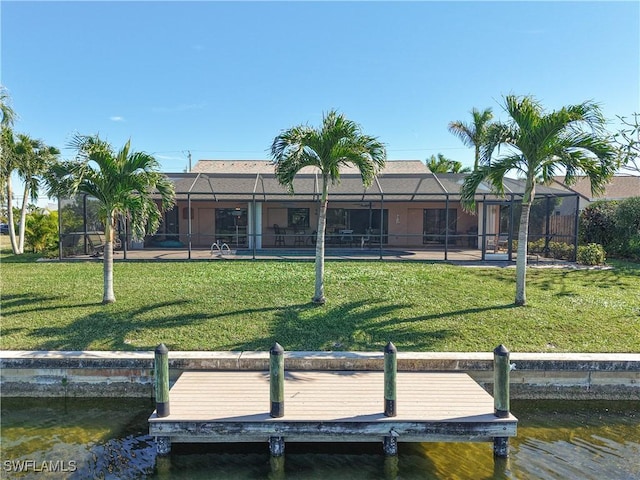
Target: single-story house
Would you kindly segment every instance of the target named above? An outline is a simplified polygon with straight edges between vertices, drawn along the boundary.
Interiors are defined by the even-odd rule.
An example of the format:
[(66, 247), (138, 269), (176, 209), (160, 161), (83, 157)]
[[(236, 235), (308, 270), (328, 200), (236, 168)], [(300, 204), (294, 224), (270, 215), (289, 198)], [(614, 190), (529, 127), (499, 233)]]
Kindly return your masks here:
[(568, 189), (574, 192), (578, 195), (579, 209), (582, 210), (592, 203), (599, 200), (623, 200), (628, 198), (640, 196), (640, 175), (616, 175), (606, 184), (604, 192), (594, 196), (591, 191), (591, 184), (589, 178), (585, 176), (578, 177), (574, 185), (568, 186), (564, 184), (564, 177), (554, 177), (554, 185)]
[[(499, 198), (487, 185), (481, 185), (476, 194), (476, 211), (466, 212), (460, 204), (460, 190), (466, 174), (433, 174), (421, 160), (403, 161), (389, 161), (367, 189), (363, 186), (360, 174), (355, 168), (342, 169), (340, 184), (330, 186), (326, 236), (326, 248), (354, 248), (443, 249), (461, 249), (481, 250), (483, 259), (498, 252), (511, 258), (513, 240), (517, 239), (519, 204), (524, 191), (524, 183), (514, 179), (504, 179), (505, 195)], [(164, 222), (156, 235), (146, 238), (143, 245), (129, 239), (127, 246), (150, 248), (174, 247), (190, 249), (211, 248), (213, 243), (226, 243), (230, 248), (258, 251), (275, 248), (312, 249), (315, 243), (322, 180), (315, 168), (305, 168), (294, 179), (294, 193), (290, 195), (276, 179), (273, 165), (266, 160), (244, 161), (200, 160), (189, 173), (171, 173), (166, 175), (174, 183), (177, 203), (174, 209), (165, 213)], [(560, 186), (538, 186), (530, 224), (531, 239), (545, 238), (572, 244), (576, 242), (577, 194)], [(88, 221), (86, 212), (91, 209), (84, 206), (85, 230), (100, 229), (95, 220)], [(61, 211), (75, 203), (78, 212), (77, 200), (69, 199), (61, 202)], [(77, 223), (69, 230), (62, 226), (61, 235), (78, 233)], [(559, 204), (570, 213), (560, 216), (555, 213)]]

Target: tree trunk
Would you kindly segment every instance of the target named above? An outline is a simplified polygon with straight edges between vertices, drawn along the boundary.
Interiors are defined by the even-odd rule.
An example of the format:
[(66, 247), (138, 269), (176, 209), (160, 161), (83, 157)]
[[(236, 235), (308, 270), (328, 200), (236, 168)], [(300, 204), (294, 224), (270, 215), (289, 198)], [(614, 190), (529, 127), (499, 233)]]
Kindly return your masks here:
[(102, 303), (105, 304), (113, 303), (116, 301), (113, 288), (113, 236), (114, 230), (113, 226), (114, 220), (112, 215), (108, 214), (105, 224), (105, 239), (103, 265), (104, 291)]
[(315, 292), (312, 302), (318, 304), (323, 304), (327, 301), (324, 295), (324, 272), (325, 250), (326, 213), (327, 209), (328, 189), (328, 179), (323, 175), (323, 189), (318, 220), (315, 265)]
[(29, 190), (28, 184), (26, 182), (23, 197), (21, 209), (20, 222), (18, 242), (18, 249), (20, 254), (24, 253), (24, 245), (26, 222), (26, 212), (28, 204)]
[(11, 173), (10, 171), (6, 180), (7, 208), (9, 235), (13, 253), (15, 254), (19, 254), (18, 245), (15, 234), (15, 221), (13, 213), (12, 188)]
[(532, 200), (535, 194), (535, 184), (533, 178), (527, 178), (522, 204), (521, 214), (519, 227), (516, 266), (516, 288), (515, 305), (522, 306), (526, 304), (526, 278), (528, 234), (529, 219)]
[(480, 159), (480, 149), (479, 145), (475, 145), (475, 152), (474, 167), (474, 171), (477, 171), (479, 167)]

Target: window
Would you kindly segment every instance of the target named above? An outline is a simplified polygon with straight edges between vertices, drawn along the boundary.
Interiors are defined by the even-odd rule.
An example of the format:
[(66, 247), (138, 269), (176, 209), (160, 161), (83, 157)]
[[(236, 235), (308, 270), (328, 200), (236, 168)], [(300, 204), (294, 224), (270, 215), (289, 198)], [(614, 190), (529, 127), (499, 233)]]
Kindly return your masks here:
[(230, 244), (233, 243), (237, 245), (246, 243), (247, 221), (247, 208), (226, 208), (218, 209), (215, 209), (215, 229), (216, 239)]
[(291, 227), (308, 228), (310, 224), (309, 223), (309, 208), (288, 208), (288, 226)]
[[(424, 209), (423, 226), (423, 230), (424, 234), (423, 239), (423, 243), (431, 243), (433, 242), (444, 243), (445, 239), (445, 235), (447, 231), (446, 224), (447, 209), (434, 209)], [(455, 235), (457, 230), (457, 209), (449, 209), (449, 226), (448, 231), (449, 235)]]
[(182, 216), (183, 219), (188, 219), (189, 217), (189, 210), (191, 210), (191, 212), (190, 217), (192, 221), (194, 218), (194, 210), (193, 208), (189, 209), (188, 207), (184, 207), (183, 209)]

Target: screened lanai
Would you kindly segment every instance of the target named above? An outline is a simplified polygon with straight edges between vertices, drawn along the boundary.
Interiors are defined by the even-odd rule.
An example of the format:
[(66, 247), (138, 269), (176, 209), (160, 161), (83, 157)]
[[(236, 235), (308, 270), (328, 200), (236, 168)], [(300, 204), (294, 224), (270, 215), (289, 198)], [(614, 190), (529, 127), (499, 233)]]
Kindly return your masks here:
[[(327, 255), (389, 257), (397, 257), (402, 251), (414, 257), (450, 260), (462, 256), (470, 260), (512, 260), (515, 250), (523, 183), (516, 180), (505, 179), (503, 196), (498, 196), (486, 185), (481, 185), (476, 194), (475, 212), (466, 212), (460, 204), (460, 190), (465, 174), (433, 174), (420, 161), (410, 162), (387, 162), (388, 167), (376, 176), (371, 186), (365, 189), (359, 174), (351, 170), (344, 171), (338, 184), (330, 185), (325, 244)], [(308, 168), (296, 176), (291, 194), (278, 181), (269, 162), (228, 162), (200, 165), (200, 169), (191, 173), (166, 174), (176, 188), (176, 207), (164, 215), (164, 221), (159, 231), (143, 239), (132, 239), (124, 219), (119, 224), (118, 243), (124, 257), (134, 256), (141, 251), (168, 251), (183, 254), (184, 258), (201, 258), (225, 245), (230, 254), (247, 258), (285, 254), (314, 256), (322, 183), (318, 173)], [(577, 197), (572, 191), (538, 185), (529, 228), (530, 239), (542, 252), (555, 242), (575, 248), (577, 227)], [(61, 257), (91, 254), (93, 244), (102, 229), (91, 198), (61, 200)]]

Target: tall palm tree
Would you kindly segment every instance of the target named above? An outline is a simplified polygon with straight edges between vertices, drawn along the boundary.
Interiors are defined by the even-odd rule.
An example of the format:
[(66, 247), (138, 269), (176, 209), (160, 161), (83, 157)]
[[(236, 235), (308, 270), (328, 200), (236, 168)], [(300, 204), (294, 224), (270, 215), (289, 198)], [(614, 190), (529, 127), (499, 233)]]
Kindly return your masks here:
[(316, 275), (313, 303), (324, 304), (326, 300), (324, 293), (324, 249), (329, 185), (340, 183), (340, 166), (353, 165), (359, 169), (364, 186), (369, 186), (380, 169), (384, 167), (386, 160), (386, 148), (377, 138), (363, 134), (359, 125), (332, 110), (323, 117), (322, 127), (318, 128), (302, 125), (296, 126), (283, 132), (274, 138), (271, 148), (271, 155), (277, 180), (293, 194), (293, 182), (296, 175), (302, 168), (310, 166), (315, 167), (319, 170), (322, 181), (322, 190), (318, 220), (315, 263)]
[[(41, 180), (53, 163), (57, 161), (57, 157), (60, 153), (58, 149), (47, 145), (39, 139), (33, 139), (25, 134), (17, 134), (17, 142), (12, 144), (13, 150), (13, 167), (24, 184), (22, 203), (20, 211), (19, 233), (17, 243), (14, 237), (14, 219), (10, 207), (8, 212), (9, 222), (9, 231), (15, 254), (22, 254), (24, 250), (27, 206), (29, 199), (35, 203), (38, 199), (39, 189)], [(10, 175), (7, 179), (7, 198), (12, 198)]]
[(14, 143), (14, 137), (12, 127), (16, 116), (14, 111), (10, 104), (10, 98), (4, 86), (0, 85), (0, 182), (0, 203), (4, 203), (6, 192), (11, 189), (12, 157), (12, 147)]
[(490, 162), (485, 158), (484, 165), (467, 177), (462, 188), (463, 207), (473, 209), (475, 192), (482, 181), (487, 180), (498, 194), (504, 194), (503, 180), (508, 172), (515, 171), (524, 176), (525, 190), (523, 196), (518, 238), (515, 305), (526, 304), (526, 274), (529, 215), (537, 183), (549, 183), (556, 174), (565, 171), (565, 184), (575, 183), (577, 176), (583, 173), (589, 177), (594, 193), (600, 192), (617, 167), (615, 150), (606, 137), (605, 120), (597, 104), (590, 102), (567, 106), (547, 114), (536, 100), (528, 96), (521, 97), (510, 95), (505, 97), (505, 110), (510, 118), (509, 122), (497, 124), (492, 137), (487, 140), (486, 155), (490, 155), (494, 147), (506, 146), (508, 153)]
[(463, 167), (461, 162), (453, 160), (447, 158), (442, 154), (438, 152), (437, 157), (433, 155), (429, 158), (426, 164), (429, 169), (432, 173), (468, 173), (472, 170), (468, 167)]
[(3, 127), (10, 127), (13, 125), (16, 115), (13, 109), (10, 104), (10, 98), (8, 92), (4, 86), (0, 85), (0, 113), (2, 116), (0, 119), (0, 125)]
[[(116, 302), (113, 287), (113, 245), (116, 222), (119, 216), (125, 216), (130, 220), (133, 237), (141, 238), (147, 233), (154, 233), (159, 227), (163, 212), (173, 207), (176, 198), (173, 185), (166, 176), (158, 171), (159, 165), (156, 159), (147, 153), (131, 151), (129, 140), (118, 152), (114, 151), (109, 143), (96, 136), (85, 136), (77, 135), (70, 145), (76, 149), (78, 154), (75, 161), (59, 163), (53, 168), (49, 179), (50, 195), (59, 197), (63, 196), (67, 197), (82, 193), (95, 198), (100, 206), (100, 216), (104, 219), (105, 233), (105, 241), (103, 267), (104, 289), (103, 304)], [(155, 200), (158, 196), (159, 204)]]
[(473, 119), (472, 123), (465, 123), (461, 121), (451, 121), (448, 126), (449, 131), (460, 139), (467, 147), (474, 147), (475, 151), (474, 162), (474, 171), (479, 168), (482, 158), (482, 149), (486, 142), (487, 137), (491, 129), (493, 116), (491, 108), (487, 108), (481, 111), (473, 107), (471, 112)]

